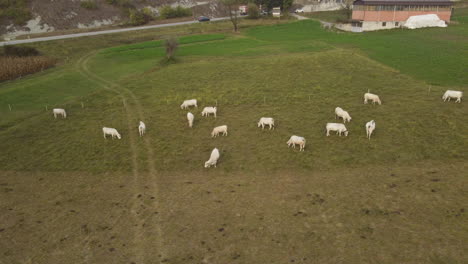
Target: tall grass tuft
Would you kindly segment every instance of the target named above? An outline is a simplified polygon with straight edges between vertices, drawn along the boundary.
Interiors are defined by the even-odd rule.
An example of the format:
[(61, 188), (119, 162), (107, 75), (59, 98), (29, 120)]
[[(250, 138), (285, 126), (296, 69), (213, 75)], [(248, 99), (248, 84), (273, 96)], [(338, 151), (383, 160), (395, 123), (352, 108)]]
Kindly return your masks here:
[(48, 57), (42, 56), (31, 56), (29, 57), (0, 57), (0, 65), (3, 65), (0, 68), (0, 82), (8, 80), (12, 80), (23, 76), (44, 70), (51, 67), (55, 65), (56, 60)]

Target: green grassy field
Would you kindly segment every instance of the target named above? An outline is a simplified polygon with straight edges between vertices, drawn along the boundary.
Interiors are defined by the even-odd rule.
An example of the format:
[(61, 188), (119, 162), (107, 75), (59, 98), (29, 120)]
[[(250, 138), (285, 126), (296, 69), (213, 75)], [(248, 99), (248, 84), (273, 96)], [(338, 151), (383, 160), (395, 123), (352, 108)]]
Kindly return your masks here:
[[(0, 263), (52, 263), (463, 263), (467, 261), (466, 181), (468, 130), (466, 103), (444, 103), (440, 98), (446, 89), (465, 90), (468, 79), (468, 9), (456, 9), (453, 25), (443, 29), (397, 30), (358, 34), (324, 31), (316, 21), (301, 21), (269, 25), (247, 24), (238, 35), (226, 31), (228, 24), (200, 25), (156, 32), (145, 32), (130, 36), (103, 37), (38, 44), (38, 48), (63, 60), (58, 67), (16, 81), (0, 84), (0, 168), (1, 174)], [(353, 119), (348, 125), (349, 137), (325, 136), (325, 123), (334, 121), (334, 109), (337, 105), (349, 111)], [(182, 35), (176, 63), (163, 66), (160, 62), (165, 54), (161, 39), (170, 34)], [(199, 99), (199, 108), (189, 110), (195, 114), (194, 128), (188, 129), (185, 111), (179, 107), (184, 99)], [(293, 133), (307, 138), (306, 152), (286, 148), (286, 142)], [(203, 165), (214, 147), (220, 148), (221, 158), (216, 169), (204, 169)], [(260, 130), (255, 124), (261, 116), (273, 116), (278, 124), (275, 130)], [(103, 140), (101, 126), (116, 127), (122, 135), (122, 140)], [(364, 105), (362, 96), (367, 90), (379, 94), (383, 102), (380, 106)], [(212, 139), (210, 134), (212, 127), (225, 124), (229, 126), (229, 136)], [(201, 117), (202, 107), (218, 105), (218, 119)], [(371, 140), (366, 139), (364, 126), (371, 118), (377, 122), (377, 128)], [(69, 118), (55, 120), (50, 112), (52, 107), (65, 107)], [(138, 120), (146, 122), (148, 133), (142, 138), (137, 137)]]

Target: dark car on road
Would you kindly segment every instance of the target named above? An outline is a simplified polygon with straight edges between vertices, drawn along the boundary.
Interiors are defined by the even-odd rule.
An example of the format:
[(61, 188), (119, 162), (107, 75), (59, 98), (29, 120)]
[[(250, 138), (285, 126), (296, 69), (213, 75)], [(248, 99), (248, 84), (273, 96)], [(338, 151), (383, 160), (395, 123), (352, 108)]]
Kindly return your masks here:
[(198, 21), (201, 22), (210, 21), (210, 18), (209, 18), (205, 16), (200, 16), (199, 18), (198, 16)]

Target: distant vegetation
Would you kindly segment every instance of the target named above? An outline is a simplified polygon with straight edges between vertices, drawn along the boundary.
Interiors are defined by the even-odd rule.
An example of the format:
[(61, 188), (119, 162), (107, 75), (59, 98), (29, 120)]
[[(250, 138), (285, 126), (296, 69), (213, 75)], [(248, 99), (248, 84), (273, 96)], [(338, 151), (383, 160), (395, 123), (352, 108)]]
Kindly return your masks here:
[(33, 17), (30, 11), (27, 6), (27, 0), (0, 0), (0, 19), (4, 19), (5, 18), (9, 20), (12, 20), (15, 24), (19, 25), (23, 25), (29, 20)]
[(258, 19), (260, 17), (260, 13), (259, 9), (257, 5), (253, 3), (249, 3), (248, 6), (247, 12), (248, 14), (248, 18), (253, 19)]
[(106, 0), (106, 3), (113, 5), (122, 7), (127, 8), (135, 8), (133, 4), (132, 4), (130, 0)]
[(86, 1), (81, 1), (80, 6), (83, 8), (92, 10), (93, 9), (97, 9), (98, 7), (95, 1), (93, 0), (84, 0)]
[(160, 14), (161, 18), (165, 19), (181, 17), (185, 17), (190, 16), (192, 15), (192, 11), (190, 8), (186, 8), (179, 6), (178, 6), (174, 8), (170, 6), (163, 6), (160, 11)]
[(34, 47), (22, 46), (5, 46), (3, 50), (4, 50), (3, 53), (4, 56), (15, 57), (21, 57), (36, 56), (40, 55), (39, 51), (35, 48)]
[[(139, 10), (133, 5), (131, 1), (127, 0), (106, 0), (106, 3), (116, 6), (121, 8), (124, 15), (129, 18), (128, 23), (129, 25), (136, 26), (145, 24), (152, 20), (156, 19), (152, 11), (148, 8), (144, 8)], [(170, 6), (163, 6), (160, 11), (160, 18), (164, 19), (191, 16), (192, 12), (190, 8), (178, 7), (174, 8)]]
[(129, 12), (129, 24), (133, 26), (136, 26), (145, 24), (154, 18), (150, 15), (149, 15), (142, 10), (132, 9), (130, 9)]

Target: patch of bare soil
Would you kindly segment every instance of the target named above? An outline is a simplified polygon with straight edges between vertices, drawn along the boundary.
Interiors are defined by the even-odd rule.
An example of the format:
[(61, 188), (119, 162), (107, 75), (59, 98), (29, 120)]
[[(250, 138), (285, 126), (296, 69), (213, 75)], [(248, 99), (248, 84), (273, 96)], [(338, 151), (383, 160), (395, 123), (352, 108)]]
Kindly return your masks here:
[[(166, 173), (159, 175), (160, 194), (153, 194), (149, 183), (135, 192), (131, 173), (93, 174), (82, 172), (46, 173), (16, 172), (1, 172), (0, 189), (0, 257), (6, 263), (131, 263), (138, 259), (153, 263), (337, 263), (429, 263), (434, 260), (445, 262), (466, 262), (467, 238), (467, 182), (463, 169), (467, 167), (466, 161), (449, 164), (437, 164), (426, 162), (403, 167), (374, 167), (311, 173), (280, 172), (274, 173), (253, 172), (219, 173), (214, 169), (200, 175)], [(156, 225), (161, 228), (164, 242), (164, 256), (160, 254), (162, 249), (155, 247), (157, 233), (152, 231)], [(143, 259), (135, 253), (143, 244), (147, 250)], [(152, 208), (153, 199), (158, 199), (159, 208)], [(138, 220), (131, 216), (132, 212), (142, 216)]]

